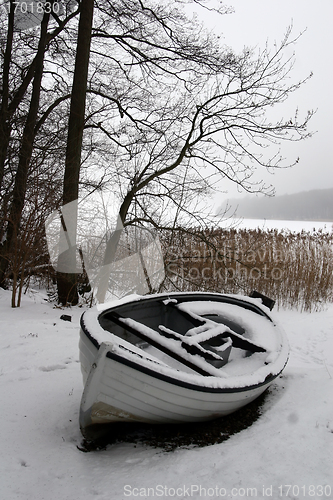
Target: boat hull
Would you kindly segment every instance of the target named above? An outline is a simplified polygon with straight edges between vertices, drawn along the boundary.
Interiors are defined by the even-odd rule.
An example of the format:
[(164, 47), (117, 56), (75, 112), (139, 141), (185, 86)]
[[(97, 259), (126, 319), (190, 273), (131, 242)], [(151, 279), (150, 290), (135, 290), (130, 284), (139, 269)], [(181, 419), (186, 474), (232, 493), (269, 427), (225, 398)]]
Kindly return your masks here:
[(225, 384), (219, 380), (214, 384), (215, 377), (183, 374), (178, 370), (171, 370), (162, 363), (160, 365), (152, 356), (146, 356), (140, 349), (109, 333), (103, 342), (98, 342), (89, 330), (90, 323), (82, 320), (79, 346), (82, 375), (85, 385), (81, 403), (80, 416), (80, 427), (84, 436), (89, 436), (89, 429), (101, 424), (120, 422), (137, 422), (153, 424), (195, 422), (212, 420), (231, 413), (241, 408), (255, 399), (265, 391), (282, 370), (288, 359), (285, 351), (285, 361), (275, 373), (270, 373), (260, 382), (236, 385)]

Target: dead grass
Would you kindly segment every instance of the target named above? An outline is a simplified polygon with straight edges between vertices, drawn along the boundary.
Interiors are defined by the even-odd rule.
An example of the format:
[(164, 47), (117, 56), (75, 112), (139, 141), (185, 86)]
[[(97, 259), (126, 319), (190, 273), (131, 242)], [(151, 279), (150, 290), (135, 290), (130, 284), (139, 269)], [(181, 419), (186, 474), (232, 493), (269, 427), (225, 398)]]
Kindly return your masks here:
[(269, 231), (237, 229), (229, 230), (215, 229), (210, 231), (195, 231), (164, 235), (162, 239), (164, 248), (167, 278), (164, 286), (167, 291), (180, 290), (184, 291), (199, 290), (249, 294), (252, 290), (256, 290), (274, 299), (278, 307), (296, 308), (302, 311), (312, 311), (319, 310), (326, 304), (333, 301), (333, 232), (328, 233), (321, 231), (304, 232), (297, 233), (286, 230), (282, 231), (274, 230)]

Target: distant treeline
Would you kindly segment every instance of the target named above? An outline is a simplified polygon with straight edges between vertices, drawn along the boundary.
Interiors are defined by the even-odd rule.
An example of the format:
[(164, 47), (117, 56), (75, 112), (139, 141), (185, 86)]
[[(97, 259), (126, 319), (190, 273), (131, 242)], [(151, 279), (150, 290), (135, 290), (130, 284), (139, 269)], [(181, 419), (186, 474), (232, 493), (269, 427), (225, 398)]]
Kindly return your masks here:
[(249, 196), (239, 199), (231, 199), (226, 202), (220, 207), (219, 212), (224, 212), (227, 205), (231, 207), (231, 210), (235, 210), (238, 217), (254, 219), (301, 220), (312, 220), (333, 221), (333, 188), (329, 189), (313, 190), (294, 194), (271, 197), (259, 197)]

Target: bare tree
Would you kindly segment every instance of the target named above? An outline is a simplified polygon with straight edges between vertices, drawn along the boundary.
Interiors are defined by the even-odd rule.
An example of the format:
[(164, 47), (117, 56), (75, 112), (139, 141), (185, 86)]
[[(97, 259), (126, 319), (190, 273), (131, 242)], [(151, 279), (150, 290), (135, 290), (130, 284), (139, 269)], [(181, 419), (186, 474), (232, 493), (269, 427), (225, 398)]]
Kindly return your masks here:
[[(77, 44), (74, 77), (72, 91), (68, 130), (65, 171), (64, 175), (63, 198), (63, 204), (65, 205), (78, 199), (79, 178), (81, 163), (81, 155), (82, 141), (85, 118), (85, 107), (90, 51), (90, 47), (94, 5), (94, 0), (82, 0)], [(76, 266), (76, 238), (74, 234), (73, 243), (67, 251), (58, 256), (61, 261), (59, 268), (65, 272), (58, 272), (57, 278), (58, 288), (58, 296), (59, 302), (65, 305), (69, 303), (74, 305), (78, 303), (78, 298), (76, 274), (73, 270)], [(67, 228), (63, 227), (63, 231), (67, 232)], [(74, 210), (72, 215), (75, 217)]]
[(35, 133), (34, 131), (37, 120), (43, 72), (43, 65), (45, 50), (47, 42), (47, 31), (50, 14), (45, 13), (42, 20), (40, 38), (34, 66), (34, 76), (32, 86), (32, 91), (29, 109), (24, 128), (19, 156), (18, 166), (15, 178), (12, 201), (7, 230), (7, 235), (5, 244), (4, 253), (0, 261), (0, 282), (3, 282), (4, 274), (7, 263), (7, 259), (16, 238), (18, 230), (24, 203), (29, 166), (32, 154)]
[[(202, 223), (202, 215), (194, 210), (193, 199), (209, 191), (217, 180), (225, 179), (236, 183), (247, 191), (264, 191), (266, 186), (253, 184), (252, 177), (255, 168), (274, 168), (282, 165), (282, 158), (279, 153), (279, 144), (284, 140), (301, 140), (309, 136), (306, 128), (313, 112), (307, 112), (301, 120), (296, 109), (295, 115), (275, 120), (270, 117), (270, 109), (286, 100), (288, 96), (299, 88), (305, 80), (290, 84), (288, 78), (292, 69), (293, 59), (284, 55), (295, 42), (289, 29), (280, 45), (270, 51), (267, 47), (256, 56), (248, 50), (238, 57), (227, 54), (223, 68), (218, 72), (196, 79), (196, 88), (189, 92), (185, 85), (176, 87), (163, 96), (165, 100), (158, 94), (150, 112), (135, 120), (133, 114), (127, 121), (127, 143), (123, 148), (116, 173), (119, 184), (119, 217), (123, 226), (133, 223), (149, 224), (161, 228), (174, 228), (173, 214), (186, 214), (187, 221), (192, 217), (192, 224)], [(109, 264), (114, 256), (119, 232), (115, 232), (108, 244), (103, 265)], [(103, 301), (108, 278), (104, 271), (100, 277), (99, 301)], [(124, 115), (127, 109), (121, 106)]]
[[(194, 208), (201, 196), (207, 196), (217, 181), (228, 180), (249, 191), (266, 190), (265, 186), (253, 182), (252, 174), (256, 168), (272, 168), (282, 165), (277, 145), (281, 140), (299, 140), (307, 137), (307, 126), (311, 111), (302, 119), (297, 115), (279, 119), (270, 118), (270, 109), (286, 99), (304, 82), (289, 83), (294, 58), (287, 53), (297, 39), (293, 39), (289, 30), (280, 46), (258, 52), (246, 50), (237, 55), (211, 34), (207, 34), (199, 23), (184, 13), (182, 2), (154, 4), (147, 0), (101, 0), (95, 7), (90, 52), (90, 71), (80, 84), (87, 85), (86, 99), (80, 89), (80, 126), (69, 131), (68, 144), (73, 145), (73, 155), (67, 147), (66, 171), (63, 204), (68, 203), (90, 191), (104, 188), (114, 191), (120, 225), (124, 227), (133, 223), (171, 229), (181, 225), (181, 216), (195, 224), (204, 224), (203, 212)], [(73, 56), (76, 50), (77, 26), (69, 27), (70, 14), (48, 34), (47, 54), (52, 53), (53, 60), (44, 65), (44, 75), (51, 77), (53, 88), (42, 88), (39, 112), (34, 129), (34, 155), (49, 151), (48, 162), (62, 168), (65, 131), (60, 119), (68, 113), (68, 103), (72, 94), (70, 81), (74, 72)], [(34, 76), (36, 62), (34, 56), (21, 73), (25, 76), (8, 95), (14, 98), (3, 99), (0, 132), (11, 134), (15, 110), (28, 108), (23, 96), (29, 95), (29, 86)], [(78, 295), (69, 296), (75, 280), (72, 276), (61, 293), (61, 301), (75, 302)], [(117, 246), (114, 236), (109, 243), (104, 261), (109, 262)], [(198, 0), (196, 4), (210, 9), (210, 1)], [(3, 54), (10, 52), (10, 29)], [(15, 179), (15, 169), (8, 170), (8, 178)], [(217, 13), (224, 14), (229, 10), (221, 6)], [(81, 112), (86, 101), (84, 122)], [(56, 140), (62, 145), (56, 150)]]
[(25, 201), (30, 164), (33, 155), (35, 139), (43, 117), (39, 118), (41, 96), (46, 89), (42, 85), (44, 73), (45, 53), (50, 47), (51, 42), (59, 36), (77, 12), (69, 12), (62, 21), (56, 15), (56, 27), (52, 24), (50, 32), (48, 29), (51, 13), (47, 11), (42, 18), (39, 32), (31, 31), (15, 33), (15, 2), (10, 1), (10, 8), (8, 17), (7, 36), (0, 41), (5, 45), (3, 61), (2, 96), (0, 110), (0, 183), (1, 205), (0, 209), (2, 217), (0, 229), (0, 235), (4, 242), (0, 247), (0, 285), (3, 286), (10, 254), (20, 231), (21, 216)]
[[(175, 227), (174, 213), (190, 215), (196, 224), (203, 221), (202, 215), (193, 209), (193, 201), (210, 190), (216, 181), (229, 180), (249, 191), (262, 191), (268, 188), (261, 183), (255, 184), (252, 176), (255, 168), (273, 168), (283, 165), (278, 146), (282, 140), (301, 140), (308, 136), (307, 127), (312, 111), (300, 119), (296, 110), (294, 116), (278, 119), (270, 117), (271, 108), (283, 102), (307, 80), (290, 83), (289, 78), (293, 65), (293, 56), (289, 56), (289, 50), (297, 40), (292, 38), (290, 28), (280, 45), (271, 50), (267, 47), (257, 53), (247, 49), (237, 55), (211, 35), (207, 35), (174, 4), (152, 5), (148, 2), (135, 0), (129, 4), (122, 0), (111, 2), (105, 0), (99, 3), (92, 36), (91, 55), (91, 75), (84, 141), (93, 145), (94, 152), (87, 163), (92, 163), (96, 154), (96, 165), (113, 174), (108, 187), (118, 193), (119, 227), (110, 238), (105, 253), (103, 268), (111, 262), (117, 249), (122, 227), (133, 223), (147, 224), (167, 228)], [(108, 277), (104, 269), (100, 274), (99, 300), (103, 301)]]

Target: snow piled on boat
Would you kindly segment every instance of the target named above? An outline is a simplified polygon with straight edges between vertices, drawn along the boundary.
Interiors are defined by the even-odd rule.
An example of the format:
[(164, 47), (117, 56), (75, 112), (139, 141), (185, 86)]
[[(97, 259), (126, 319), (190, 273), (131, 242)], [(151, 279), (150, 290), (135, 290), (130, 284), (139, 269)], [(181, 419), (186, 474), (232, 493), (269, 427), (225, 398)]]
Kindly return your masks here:
[[(77, 307), (62, 311), (45, 301), (46, 295), (31, 291), (24, 295), (22, 307), (17, 309), (10, 308), (10, 292), (0, 289), (0, 393), (1, 421), (0, 489), (2, 498), (9, 500), (69, 500), (81, 498), (85, 500), (119, 500), (127, 498), (162, 499), (200, 498), (265, 499), (332, 499), (333, 425), (333, 303), (320, 312), (309, 313), (286, 310), (275, 311), (275, 316), (286, 332), (290, 343), (290, 358), (282, 376), (275, 380), (265, 401), (260, 418), (251, 426), (223, 443), (203, 448), (179, 449), (169, 453), (141, 444), (122, 443), (108, 446), (105, 451), (82, 453), (78, 448), (82, 440), (78, 423), (80, 402), (83, 389), (78, 350), (79, 324), (82, 308)], [(72, 316), (72, 322), (61, 321), (60, 316), (65, 313)]]
[[(231, 349), (232, 353), (236, 352), (223, 368), (216, 368), (208, 364), (201, 356), (188, 354), (181, 346), (179, 341), (164, 337), (150, 328), (130, 318), (121, 319), (123, 323), (139, 331), (149, 338), (156, 341), (173, 352), (189, 361), (193, 360), (196, 366), (207, 371), (210, 375), (202, 375), (184, 370), (172, 366), (165, 366), (165, 356), (161, 357), (163, 364), (156, 363), (159, 357), (144, 356), (144, 350), (137, 348), (131, 344), (104, 330), (99, 323), (98, 318), (101, 309), (94, 309), (86, 312), (83, 317), (83, 322), (88, 332), (98, 343), (109, 342), (111, 351), (158, 373), (181, 381), (208, 388), (221, 389), (248, 388), (264, 383), (267, 378), (276, 376), (282, 371), (286, 363), (289, 348), (286, 336), (282, 329), (274, 322), (247, 309), (231, 304), (220, 303), (212, 301), (191, 301), (191, 302), (176, 304), (179, 308), (190, 313), (195, 316), (215, 314), (223, 315), (241, 325), (246, 331), (247, 338), (259, 346), (264, 348), (266, 352), (257, 352), (246, 358), (237, 354), (238, 349)], [(221, 334), (224, 330), (231, 331), (227, 325), (218, 324), (208, 319), (206, 323), (218, 329)], [(121, 305), (131, 300), (143, 300), (145, 297), (131, 296), (131, 298), (121, 300)], [(120, 305), (120, 301), (104, 306), (103, 310)], [(192, 334), (200, 332), (200, 326), (195, 329), (191, 329)], [(119, 344), (125, 345), (126, 350), (119, 348)], [(207, 338), (212, 334), (208, 330), (206, 334)], [(256, 306), (261, 301), (256, 299)]]

